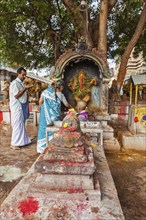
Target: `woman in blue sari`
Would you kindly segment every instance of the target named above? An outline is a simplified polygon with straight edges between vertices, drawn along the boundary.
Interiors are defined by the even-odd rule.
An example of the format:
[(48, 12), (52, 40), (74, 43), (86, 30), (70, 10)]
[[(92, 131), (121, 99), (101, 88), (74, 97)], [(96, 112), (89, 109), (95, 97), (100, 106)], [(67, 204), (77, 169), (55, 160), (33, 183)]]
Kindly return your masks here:
[[(64, 84), (63, 80), (58, 80), (55, 84), (55, 86), (50, 86), (46, 89), (43, 92), (41, 96), (39, 101), (40, 111), (40, 115), (38, 133), (37, 148), (37, 152), (40, 153), (42, 153), (44, 149), (45, 149), (47, 144), (46, 141), (46, 126), (53, 124), (53, 122), (59, 120), (61, 111), (61, 101), (67, 107), (69, 107), (70, 106), (67, 101), (63, 93), (62, 92), (64, 88)], [(49, 132), (49, 141), (51, 136), (53, 136), (51, 132)]]

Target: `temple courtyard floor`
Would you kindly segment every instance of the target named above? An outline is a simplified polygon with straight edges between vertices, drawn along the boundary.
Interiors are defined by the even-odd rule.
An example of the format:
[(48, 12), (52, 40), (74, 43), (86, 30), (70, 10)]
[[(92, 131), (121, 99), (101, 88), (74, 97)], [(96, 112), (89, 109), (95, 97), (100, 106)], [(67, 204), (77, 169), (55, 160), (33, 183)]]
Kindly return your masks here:
[[(146, 163), (146, 152), (141, 152), (126, 150), (122, 150), (117, 152), (106, 152), (106, 158), (114, 181), (118, 194), (122, 209), (126, 220), (145, 220), (146, 218)], [(2, 125), (1, 123), (0, 128), (0, 203), (2, 204), (5, 199), (9, 194), (14, 187), (22, 178), (35, 161), (39, 155), (36, 151), (37, 133), (37, 127), (30, 125), (27, 126), (28, 133), (33, 139), (32, 144), (25, 147), (20, 150), (14, 150), (10, 148), (11, 131), (11, 127), (8, 125)]]

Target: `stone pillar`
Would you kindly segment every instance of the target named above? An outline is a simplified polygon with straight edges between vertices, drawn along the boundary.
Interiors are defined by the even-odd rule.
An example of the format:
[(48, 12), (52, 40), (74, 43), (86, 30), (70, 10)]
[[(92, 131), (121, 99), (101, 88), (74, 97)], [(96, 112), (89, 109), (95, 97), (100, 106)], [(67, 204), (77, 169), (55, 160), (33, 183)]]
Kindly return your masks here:
[(107, 83), (103, 83), (101, 89), (101, 110), (104, 111), (102, 112), (107, 114), (108, 112), (108, 84)]

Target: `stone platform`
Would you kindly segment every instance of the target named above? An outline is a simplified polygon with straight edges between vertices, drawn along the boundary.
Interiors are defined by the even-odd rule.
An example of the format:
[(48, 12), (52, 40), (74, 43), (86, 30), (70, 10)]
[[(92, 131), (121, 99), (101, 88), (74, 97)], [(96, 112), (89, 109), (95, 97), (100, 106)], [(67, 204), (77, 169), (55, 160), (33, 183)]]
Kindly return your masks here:
[[(88, 176), (93, 174), (95, 170), (94, 160), (93, 156), (92, 147), (88, 148), (88, 160), (86, 163), (82, 163), (69, 161), (55, 161), (52, 159), (48, 160), (45, 158), (50, 157), (51, 152), (50, 151), (47, 155), (48, 148), (49, 147), (47, 147), (38, 160), (36, 164), (35, 162), (35, 168), (37, 171), (38, 172), (45, 174), (64, 174), (81, 175), (88, 175)], [(65, 155), (64, 156), (65, 158)]]
[(119, 131), (118, 133), (118, 137), (121, 143), (123, 148), (126, 149), (134, 150), (139, 151), (146, 151), (146, 133), (133, 134), (129, 131), (128, 130), (126, 131)]
[[(114, 136), (114, 129), (106, 123), (108, 122), (106, 121), (101, 121), (103, 122), (97, 121), (91, 121), (83, 122), (81, 121), (80, 123), (81, 129), (83, 133), (89, 133), (91, 137), (92, 136), (95, 137), (96, 135), (98, 144), (99, 145), (103, 146), (104, 150), (107, 151), (120, 151), (120, 145), (118, 141)], [(46, 132), (46, 141), (47, 143), (49, 138), (48, 133), (49, 131), (54, 132), (58, 130), (61, 127), (62, 121), (56, 121), (55, 123), (54, 121), (54, 126), (50, 127), (47, 127)]]
[[(17, 219), (22, 220), (26, 219), (37, 220), (95, 220), (99, 219), (102, 220), (124, 220), (124, 218), (119, 201), (114, 183), (104, 154), (103, 147), (97, 144), (96, 138), (92, 138), (92, 146), (94, 151), (95, 171), (92, 178), (90, 175), (66, 175), (62, 174), (58, 179), (56, 174), (44, 174), (37, 172), (35, 168), (35, 164), (41, 159), (42, 155), (41, 154), (37, 160), (27, 173), (25, 177), (19, 182), (4, 201), (1, 207), (0, 220), (15, 220)], [(60, 165), (60, 171), (61, 169), (61, 163)]]

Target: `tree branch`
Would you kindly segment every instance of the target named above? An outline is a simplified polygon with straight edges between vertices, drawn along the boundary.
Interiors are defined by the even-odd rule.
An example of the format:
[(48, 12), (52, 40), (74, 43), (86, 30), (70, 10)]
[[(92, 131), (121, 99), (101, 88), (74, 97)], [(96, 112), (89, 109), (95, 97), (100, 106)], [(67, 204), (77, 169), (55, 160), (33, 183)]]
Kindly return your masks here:
[(138, 23), (135, 31), (129, 43), (126, 48), (124, 53), (121, 59), (121, 63), (119, 69), (117, 81), (118, 87), (120, 91), (120, 89), (123, 83), (125, 77), (126, 71), (128, 60), (132, 51), (132, 50), (136, 44), (143, 30), (145, 22), (146, 22), (146, 2), (145, 4)]

